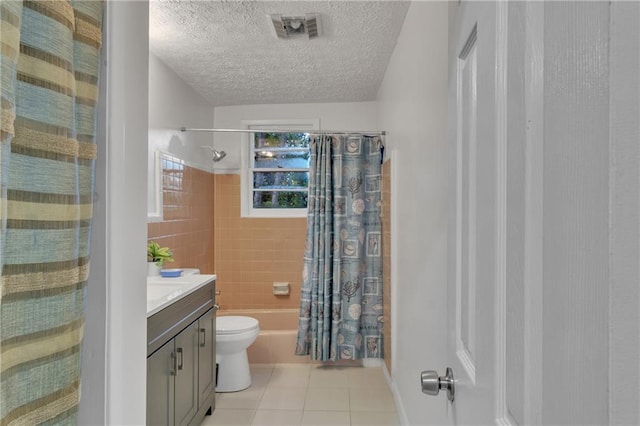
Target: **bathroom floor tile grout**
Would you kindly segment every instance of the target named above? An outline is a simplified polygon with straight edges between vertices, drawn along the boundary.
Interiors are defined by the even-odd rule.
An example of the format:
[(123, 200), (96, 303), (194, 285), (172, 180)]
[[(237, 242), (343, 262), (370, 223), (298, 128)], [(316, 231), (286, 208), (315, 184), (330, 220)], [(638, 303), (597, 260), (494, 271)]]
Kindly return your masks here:
[[(308, 420), (320, 417), (323, 425), (367, 425), (390, 426), (399, 424), (393, 398), (385, 379), (380, 369), (349, 366), (326, 367), (319, 365), (274, 364), (266, 365), (255, 364), (250, 366), (254, 384), (245, 391), (217, 395), (218, 404), (213, 416), (206, 418), (203, 425), (210, 426), (225, 426), (279, 425), (290, 424), (313, 426)], [(335, 371), (339, 371), (341, 378), (346, 376), (346, 380), (339, 386), (325, 386), (312, 383), (312, 377), (325, 377), (321, 383), (330, 382)], [(335, 407), (336, 401), (330, 399), (336, 393), (346, 391), (347, 409), (318, 409), (324, 405)], [(311, 388), (319, 396), (325, 391), (329, 402), (309, 405), (307, 399)], [(240, 399), (239, 408), (227, 407), (223, 400)], [(283, 404), (279, 396), (288, 394), (291, 399), (295, 399), (295, 403), (286, 404), (292, 400), (285, 401), (284, 408), (278, 407)], [(257, 396), (244, 400), (240, 398), (248, 395), (241, 392), (251, 392), (252, 387)], [(275, 395), (270, 395), (271, 401), (264, 399), (269, 389), (278, 389)], [(335, 423), (328, 422), (326, 416), (343, 419)], [(298, 416), (300, 420), (296, 424), (286, 419)], [(267, 423), (255, 422), (258, 414), (260, 419), (270, 419)], [(353, 398), (358, 393), (351, 390), (358, 390), (363, 394), (362, 398)], [(290, 389), (304, 390), (302, 397)], [(224, 416), (232, 415), (233, 419), (228, 419)], [(241, 408), (242, 404), (247, 404), (246, 408)], [(384, 424), (385, 418), (390, 420)], [(262, 401), (268, 401), (264, 406)]]

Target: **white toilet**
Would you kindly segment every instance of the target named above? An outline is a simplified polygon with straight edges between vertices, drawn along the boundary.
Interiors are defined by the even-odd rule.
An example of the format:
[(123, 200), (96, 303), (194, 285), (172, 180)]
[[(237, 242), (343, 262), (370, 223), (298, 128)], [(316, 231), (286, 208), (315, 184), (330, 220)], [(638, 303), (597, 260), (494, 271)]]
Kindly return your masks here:
[(246, 349), (254, 342), (259, 333), (259, 322), (254, 318), (242, 316), (219, 316), (216, 320), (216, 362), (218, 366), (216, 392), (230, 392), (239, 391), (248, 388), (251, 384), (251, 379)]

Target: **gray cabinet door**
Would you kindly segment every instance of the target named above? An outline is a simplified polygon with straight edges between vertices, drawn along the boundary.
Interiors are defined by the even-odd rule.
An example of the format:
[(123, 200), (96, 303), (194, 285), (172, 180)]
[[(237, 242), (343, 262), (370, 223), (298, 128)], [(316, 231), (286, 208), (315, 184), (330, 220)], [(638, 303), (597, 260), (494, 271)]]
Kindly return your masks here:
[(171, 340), (159, 349), (147, 359), (147, 424), (155, 426), (161, 425), (165, 425), (169, 426), (174, 425), (174, 390), (173, 361), (174, 341)]
[(199, 406), (204, 403), (215, 385), (215, 370), (214, 366), (215, 360), (215, 312), (212, 308), (199, 319), (199, 375), (198, 381), (199, 387)]
[(180, 426), (187, 425), (191, 420), (197, 411), (198, 397), (198, 337), (199, 333), (198, 322), (197, 320), (175, 337), (175, 352), (177, 359), (177, 373), (175, 377), (175, 424)]

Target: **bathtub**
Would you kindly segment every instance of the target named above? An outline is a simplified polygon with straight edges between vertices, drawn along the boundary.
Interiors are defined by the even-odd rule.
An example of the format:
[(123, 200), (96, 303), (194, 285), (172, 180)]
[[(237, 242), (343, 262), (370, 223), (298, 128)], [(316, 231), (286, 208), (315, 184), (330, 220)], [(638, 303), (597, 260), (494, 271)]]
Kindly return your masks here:
[(249, 316), (258, 319), (260, 326), (260, 332), (256, 340), (247, 350), (249, 362), (253, 364), (292, 363), (307, 363), (311, 362), (308, 356), (295, 356), (299, 309), (222, 309), (218, 312), (218, 316), (233, 315)]
[[(247, 353), (250, 364), (301, 363), (322, 363), (318, 361), (312, 361), (309, 356), (295, 356), (299, 309), (293, 308), (291, 309), (222, 309), (218, 311), (217, 316), (233, 315), (248, 316), (258, 319), (260, 326), (260, 332), (254, 343), (248, 348)], [(339, 360), (337, 365), (363, 365), (362, 360)]]

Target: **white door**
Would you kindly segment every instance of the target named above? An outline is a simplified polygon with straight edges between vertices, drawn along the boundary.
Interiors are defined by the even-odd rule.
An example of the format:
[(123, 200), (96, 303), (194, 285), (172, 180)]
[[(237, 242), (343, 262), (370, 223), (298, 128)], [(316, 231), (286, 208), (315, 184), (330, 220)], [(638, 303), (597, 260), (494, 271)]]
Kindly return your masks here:
[(494, 324), (495, 298), (494, 292), (498, 271), (496, 261), (496, 238), (498, 214), (496, 181), (498, 168), (496, 155), (498, 131), (496, 124), (501, 117), (496, 104), (496, 81), (497, 3), (464, 2), (459, 6), (455, 30), (455, 38), (450, 47), (449, 127), (451, 200), (449, 217), (448, 288), (449, 361), (454, 373), (456, 387), (452, 413), (454, 424), (468, 424), (491, 423), (494, 415), (495, 369), (495, 342), (496, 336)]
[(450, 210), (448, 272), (448, 366), (432, 366), (443, 376), (445, 367), (454, 369), (455, 398), (450, 408), (452, 424), (640, 424), (640, 159), (640, 3), (570, 2), (461, 2), (450, 42), (449, 133), (450, 154)]

